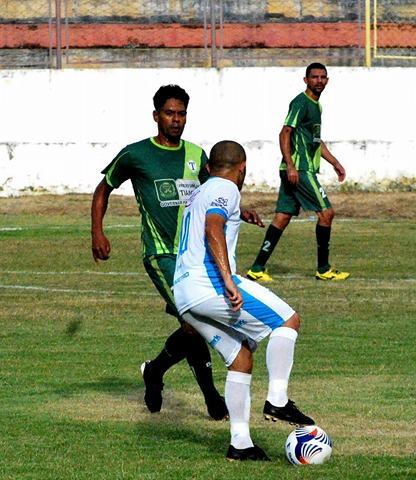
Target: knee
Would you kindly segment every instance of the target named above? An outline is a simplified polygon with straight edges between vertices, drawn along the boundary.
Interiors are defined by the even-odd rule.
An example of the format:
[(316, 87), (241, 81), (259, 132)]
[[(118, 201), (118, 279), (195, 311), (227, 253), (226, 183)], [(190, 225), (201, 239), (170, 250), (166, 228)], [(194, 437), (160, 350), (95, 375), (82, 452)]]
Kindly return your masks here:
[(248, 346), (243, 343), (239, 352), (237, 356), (229, 368), (230, 371), (238, 371), (243, 373), (247, 373), (251, 374), (253, 366), (253, 355), (251, 351)]
[(279, 213), (276, 213), (272, 221), (272, 225), (276, 228), (277, 228), (283, 231), (287, 226), (289, 223), (291, 219), (291, 215), (278, 212)]
[(299, 332), (301, 323), (300, 317), (298, 313), (296, 311), (283, 325), (283, 326), (294, 329), (295, 330), (298, 332)]
[(186, 335), (195, 336), (199, 335), (196, 329), (190, 324), (185, 321), (182, 321), (181, 324), (181, 328), (184, 334)]
[(331, 226), (333, 220), (335, 215), (335, 211), (331, 208), (324, 210), (318, 214), (319, 222), (320, 225), (325, 226)]

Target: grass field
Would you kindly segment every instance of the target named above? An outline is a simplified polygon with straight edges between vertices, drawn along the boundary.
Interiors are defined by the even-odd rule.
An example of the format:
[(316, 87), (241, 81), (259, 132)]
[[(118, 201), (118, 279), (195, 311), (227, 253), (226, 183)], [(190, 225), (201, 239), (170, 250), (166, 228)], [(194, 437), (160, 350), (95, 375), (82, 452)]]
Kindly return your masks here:
[[(415, 208), (414, 193), (387, 201), (392, 210), (378, 208), (387, 198), (378, 197), (376, 208), (370, 194), (359, 197), (362, 207), (352, 219), (343, 214), (347, 200), (340, 200), (340, 215), (335, 224), (331, 245), (333, 264), (351, 271), (353, 276), (345, 283), (329, 284), (313, 280), (315, 261), (314, 224), (307, 215), (288, 228), (269, 266), (276, 279), (271, 287), (301, 313), (303, 320), (290, 387), (290, 396), (333, 438), (334, 450), (330, 463), (317, 467), (291, 467), (285, 460), (283, 446), (291, 426), (265, 422), (261, 414), (266, 392), (265, 341), (257, 351), (252, 392), (252, 437), (273, 457), (271, 464), (229, 463), (223, 458), (229, 441), (229, 423), (209, 421), (200, 393), (186, 364), (179, 364), (167, 374), (163, 412), (151, 416), (143, 405), (143, 383), (136, 370), (140, 362), (159, 351), (167, 334), (177, 326), (164, 312), (163, 303), (152, 287), (141, 265), (136, 208), (133, 199), (113, 196), (106, 220), (107, 233), (114, 247), (110, 261), (95, 265), (90, 254), (89, 196), (47, 196), (0, 199), (0, 294), (1, 298), (0, 365), (0, 479), (217, 479), (416, 479), (415, 387), (416, 343), (415, 315), (416, 269), (415, 243), (416, 226), (409, 209)], [(238, 264), (242, 273), (249, 267), (265, 231), (244, 224), (241, 232)], [(226, 371), (214, 352), (214, 374), (222, 391)], [(254, 197), (266, 216), (271, 206), (268, 198)]]

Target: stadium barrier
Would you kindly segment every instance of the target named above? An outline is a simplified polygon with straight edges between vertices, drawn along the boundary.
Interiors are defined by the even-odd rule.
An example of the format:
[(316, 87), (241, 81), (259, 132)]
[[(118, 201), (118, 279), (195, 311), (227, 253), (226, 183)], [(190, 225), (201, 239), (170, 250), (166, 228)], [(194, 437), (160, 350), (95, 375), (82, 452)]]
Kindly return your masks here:
[[(303, 89), (304, 68), (275, 68), (180, 69), (106, 69), (26, 70), (0, 71), (0, 97), (2, 101), (2, 115), (0, 119), (0, 196), (41, 191), (64, 192), (91, 192), (101, 176), (99, 172), (124, 145), (155, 134), (156, 128), (152, 118), (152, 96), (161, 84), (174, 83), (182, 85), (191, 96), (184, 138), (202, 145), (208, 152), (213, 144), (222, 139), (233, 139), (243, 144), (248, 154), (248, 168), (247, 183), (254, 188), (275, 188), (279, 181), (277, 169), (280, 161), (278, 134), (287, 112), (289, 101)], [(330, 82), (321, 99), (323, 107), (323, 138), (346, 168), (348, 181), (364, 184), (384, 179), (416, 178), (414, 124), (410, 117), (416, 109), (415, 98), (410, 96), (416, 80), (416, 68), (340, 68), (329, 68)], [(336, 185), (336, 176), (323, 160), (322, 180), (325, 185)], [(119, 193), (132, 193), (126, 184)]]

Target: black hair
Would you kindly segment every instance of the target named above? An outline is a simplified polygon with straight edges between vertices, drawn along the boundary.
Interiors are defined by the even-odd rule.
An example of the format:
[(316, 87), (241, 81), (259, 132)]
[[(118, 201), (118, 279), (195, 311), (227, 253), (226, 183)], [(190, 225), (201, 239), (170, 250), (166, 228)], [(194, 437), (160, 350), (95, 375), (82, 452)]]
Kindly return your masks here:
[(230, 169), (246, 160), (246, 156), (244, 148), (238, 143), (230, 140), (225, 140), (217, 143), (213, 146), (210, 153), (209, 162), (211, 173), (220, 171), (224, 169)]
[(155, 94), (153, 98), (154, 107), (156, 111), (160, 111), (163, 106), (167, 100), (173, 98), (182, 101), (184, 104), (185, 108), (187, 108), (189, 101), (190, 97), (184, 89), (177, 85), (171, 84), (167, 85), (161, 86)]
[(325, 70), (326, 73), (327, 71), (326, 66), (322, 64), (317, 62), (315, 62), (308, 65), (308, 67), (306, 69), (306, 75), (304, 76), (308, 77), (312, 69), (318, 69)]

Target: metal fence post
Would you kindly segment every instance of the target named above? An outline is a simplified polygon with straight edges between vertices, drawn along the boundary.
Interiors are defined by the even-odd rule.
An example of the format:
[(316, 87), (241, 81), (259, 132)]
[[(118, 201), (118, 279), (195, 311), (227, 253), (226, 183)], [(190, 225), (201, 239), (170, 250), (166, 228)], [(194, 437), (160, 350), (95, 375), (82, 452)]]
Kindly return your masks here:
[(216, 40), (216, 27), (215, 4), (215, 0), (211, 0), (210, 3), (211, 26), (211, 66), (215, 68), (217, 68), (217, 61)]
[(62, 44), (61, 21), (61, 0), (55, 0), (55, 15), (56, 37), (56, 69), (62, 69)]
[(370, 4), (371, 0), (366, 0), (365, 3), (365, 63), (367, 67), (372, 67), (371, 50), (371, 6)]

